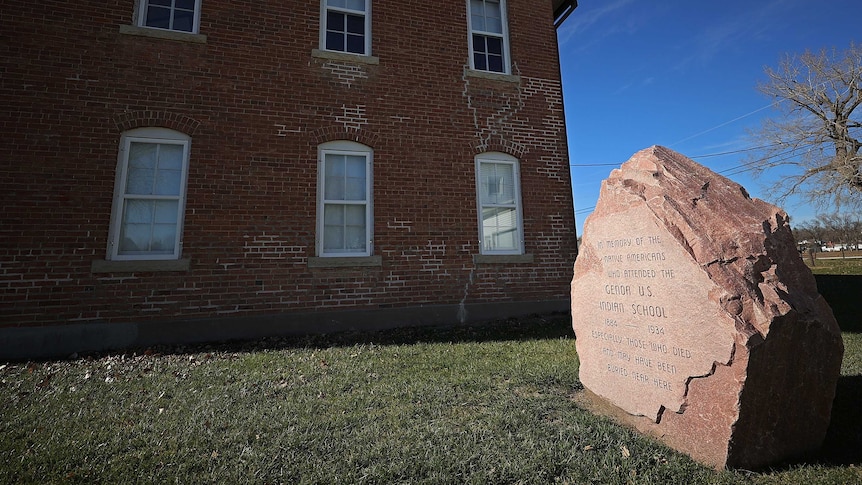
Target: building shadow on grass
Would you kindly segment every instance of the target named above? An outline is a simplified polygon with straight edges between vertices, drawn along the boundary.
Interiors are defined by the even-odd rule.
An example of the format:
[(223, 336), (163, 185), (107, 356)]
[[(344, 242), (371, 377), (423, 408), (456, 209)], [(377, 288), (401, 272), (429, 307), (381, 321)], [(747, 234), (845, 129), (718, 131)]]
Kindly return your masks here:
[(456, 343), (506, 341), (521, 341), (575, 337), (571, 324), (571, 318), (569, 312), (545, 315), (537, 315), (478, 323), (467, 325), (458, 324), (439, 326), (411, 326), (375, 331), (346, 331), (337, 333), (271, 337), (254, 340), (177, 345), (160, 345), (145, 349), (133, 349), (125, 352), (141, 353), (174, 354), (218, 352), (250, 352), (262, 350), (276, 350), (284, 348), (326, 348), (367, 344), (380, 345), (407, 345), (421, 343)]
[(830, 306), (842, 331), (849, 332), (862, 332), (862, 320), (858, 316), (858, 299), (862, 291), (862, 275), (815, 275), (818, 290)]
[(857, 465), (862, 464), (862, 421), (859, 416), (859, 404), (862, 400), (862, 376), (843, 376), (839, 378), (832, 410), (831, 422), (822, 448), (818, 458), (823, 464), (838, 465)]

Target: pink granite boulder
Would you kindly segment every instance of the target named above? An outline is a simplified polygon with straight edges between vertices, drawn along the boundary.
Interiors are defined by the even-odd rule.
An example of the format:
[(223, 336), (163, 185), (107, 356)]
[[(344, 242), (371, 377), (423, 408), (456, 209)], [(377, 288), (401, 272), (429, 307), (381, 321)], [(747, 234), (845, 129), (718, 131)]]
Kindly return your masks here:
[(817, 291), (815, 280), (797, 251), (786, 214), (778, 208), (748, 195), (743, 187), (666, 148), (655, 146), (637, 153), (604, 181), (595, 211), (586, 221), (572, 286), (572, 315), (583, 386), (631, 424), (702, 462), (717, 467), (756, 469), (817, 450), (825, 438), (843, 354), (841, 334), (830, 308)]

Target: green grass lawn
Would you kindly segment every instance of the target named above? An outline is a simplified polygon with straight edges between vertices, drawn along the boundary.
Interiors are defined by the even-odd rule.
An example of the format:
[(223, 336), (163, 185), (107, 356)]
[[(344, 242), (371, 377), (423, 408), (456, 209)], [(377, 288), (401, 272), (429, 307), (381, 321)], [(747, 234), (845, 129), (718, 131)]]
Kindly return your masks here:
[(580, 387), (577, 376), (578, 362), (567, 316), (502, 322), (477, 328), (396, 330), (384, 333), (276, 340), (230, 346), (178, 349), (26, 364), (4, 364), (0, 370), (0, 482), (5, 483), (476, 483), (644, 483), (667, 484), (716, 483), (862, 483), (862, 442), (858, 413), (862, 373), (862, 334), (845, 333), (846, 352), (830, 434), (821, 457), (762, 473), (719, 471), (706, 468), (652, 440), (578, 408), (572, 396)]
[[(841, 258), (839, 253), (833, 253), (837, 255), (826, 258), (818, 258), (813, 266), (807, 255), (802, 257), (806, 264), (812, 271), (815, 274), (848, 275), (862, 275), (862, 258), (857, 257), (851, 258)], [(820, 256), (824, 254), (834, 254), (832, 253), (821, 253)]]

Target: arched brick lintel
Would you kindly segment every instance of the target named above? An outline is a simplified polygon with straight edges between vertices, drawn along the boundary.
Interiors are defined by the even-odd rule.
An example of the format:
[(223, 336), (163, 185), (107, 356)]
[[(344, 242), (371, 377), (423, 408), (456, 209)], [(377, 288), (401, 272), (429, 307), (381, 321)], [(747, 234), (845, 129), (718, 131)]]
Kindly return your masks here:
[(359, 129), (340, 126), (329, 126), (313, 131), (311, 134), (315, 144), (319, 144), (332, 141), (343, 140), (353, 141), (370, 147), (375, 148), (379, 142), (379, 136), (364, 129), (360, 128)]
[(524, 145), (508, 140), (501, 136), (498, 135), (491, 138), (482, 140), (478, 145), (474, 145), (472, 148), (475, 154), (479, 154), (489, 152), (499, 152), (508, 154), (521, 160), (527, 151), (527, 149)]
[(117, 129), (121, 132), (137, 128), (148, 127), (162, 127), (172, 129), (193, 136), (202, 122), (185, 115), (165, 111), (153, 110), (138, 110), (136, 111), (128, 111), (115, 116), (113, 120)]

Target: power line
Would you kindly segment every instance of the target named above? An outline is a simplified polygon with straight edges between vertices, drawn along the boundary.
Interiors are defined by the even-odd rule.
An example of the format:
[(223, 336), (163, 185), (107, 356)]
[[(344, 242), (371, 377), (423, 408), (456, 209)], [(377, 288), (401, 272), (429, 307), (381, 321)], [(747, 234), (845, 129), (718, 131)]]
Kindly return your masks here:
[[(759, 159), (737, 165), (718, 171), (717, 173), (722, 174), (759, 163), (763, 161), (782, 156), (795, 151), (813, 147), (817, 145), (817, 142), (812, 142), (801, 146), (790, 148), (789, 150), (776, 153), (772, 155)], [(746, 148), (730, 151), (692, 156), (688, 158), (696, 159), (709, 158), (761, 150), (777, 146), (784, 145), (780, 142), (770, 144)], [(590, 164), (570, 164), (569, 167), (588, 167), (611, 166), (618, 167), (622, 163), (592, 163)]]
[(669, 148), (720, 128), (755, 114), (766, 109), (771, 108), (785, 100), (783, 99), (779, 100), (757, 109), (728, 121), (694, 134), (688, 137), (668, 145)]
[(583, 164), (571, 163), (568, 165), (571, 167), (590, 167), (613, 166), (618, 166), (622, 164), (620, 163), (587, 163)]
[(691, 157), (692, 159), (705, 158), (728, 155), (753, 151), (759, 150), (776, 146), (783, 144), (779, 142), (767, 145), (752, 147), (736, 150), (724, 152), (693, 156)]
[(754, 170), (754, 166), (773, 159), (787, 155), (790, 155), (773, 162), (773, 164), (787, 160), (794, 157), (796, 151), (809, 149), (819, 144), (815, 142), (813, 142), (800, 146), (792, 147), (787, 150), (778, 152), (766, 157), (754, 160), (744, 163), (719, 171), (718, 173), (727, 176), (735, 175)]
[[(787, 160), (789, 160), (797, 156), (796, 149), (790, 151), (770, 157), (763, 159), (764, 160), (769, 160), (769, 158), (773, 158), (777, 157), (781, 155), (788, 155), (784, 157), (777, 160), (773, 160), (769, 165), (768, 168), (774, 167)], [(755, 170), (754, 162), (747, 164), (749, 165), (753, 165), (747, 168), (736, 167), (740, 169), (729, 173), (725, 175), (728, 176), (736, 175), (750, 171)], [(760, 163), (761, 160), (755, 161)]]
[[(691, 156), (690, 159), (698, 159), (729, 155), (760, 150), (776, 146), (783, 144), (779, 142), (766, 145), (751, 147), (730, 151)], [(568, 165), (571, 167), (591, 167), (612, 166), (616, 167), (621, 165), (621, 163), (587, 163), (583, 164), (573, 163)]]
[[(782, 98), (730, 120), (719, 124), (707, 129), (670, 144), (666, 146), (669, 148), (720, 128), (755, 114), (769, 108), (772, 108), (787, 100), (787, 98)], [(756, 147), (751, 147), (732, 151), (688, 157), (693, 159), (700, 158), (705, 158), (754, 151), (779, 145), (782, 143), (775, 143), (773, 144)], [(589, 167), (612, 166), (619, 166), (621, 163), (595, 163), (593, 164), (570, 164), (569, 167)], [(828, 81), (822, 81), (817, 87), (826, 85)], [(848, 86), (844, 93), (849, 92), (851, 86)]]

